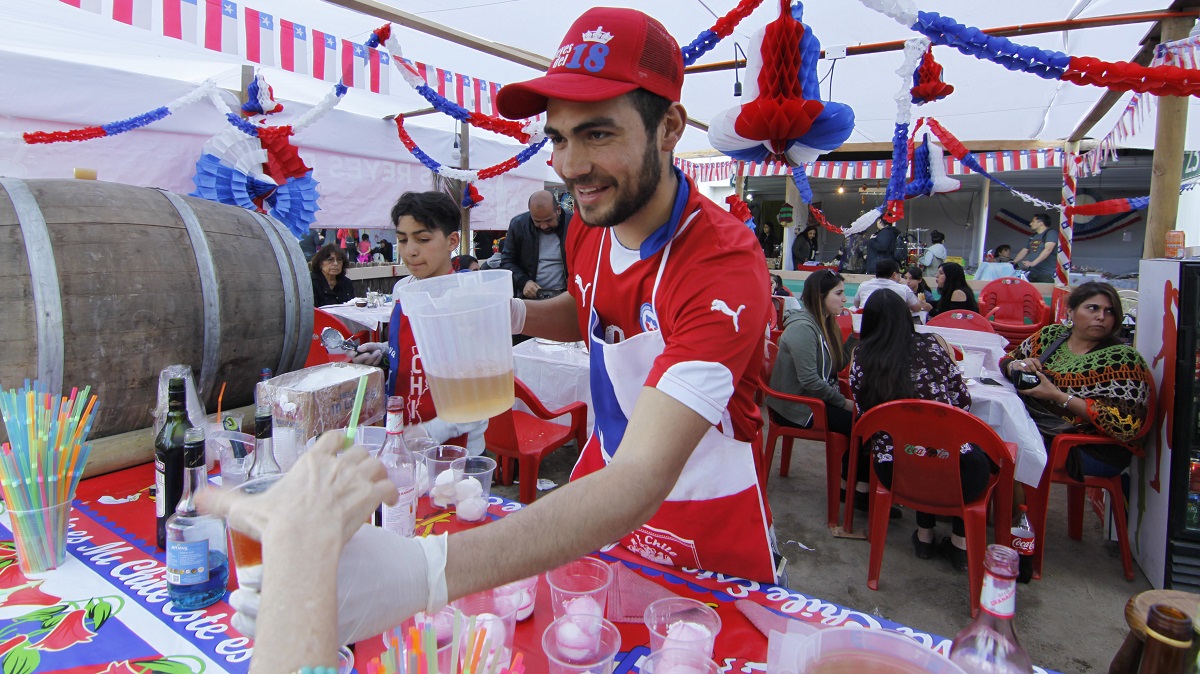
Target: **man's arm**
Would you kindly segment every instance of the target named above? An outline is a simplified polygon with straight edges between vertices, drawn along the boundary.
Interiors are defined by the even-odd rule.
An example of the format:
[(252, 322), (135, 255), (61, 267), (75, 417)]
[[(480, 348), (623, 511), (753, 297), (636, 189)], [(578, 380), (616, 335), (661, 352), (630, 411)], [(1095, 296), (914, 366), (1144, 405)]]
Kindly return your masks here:
[(689, 457), (711, 424), (694, 411), (656, 388), (643, 387), (623, 440), (612, 462), (606, 468), (559, 488), (523, 510), (487, 525), (449, 537), (446, 572), (449, 600), (523, 578), (560, 565), (612, 543), (649, 520), (673, 488)]
[(1036, 258), (1028, 264), (1033, 267), (1040, 263), (1053, 253), (1056, 246), (1056, 242), (1050, 241), (1045, 241), (1042, 246), (1042, 250)]
[(582, 340), (583, 336), (580, 332), (577, 313), (575, 305), (576, 299), (569, 291), (549, 299), (536, 301), (516, 300), (524, 303), (526, 308), (525, 322), (521, 334), (564, 342), (573, 342)]
[(1017, 255), (1017, 256), (1013, 258), (1011, 262), (1014, 266), (1020, 263), (1028, 254), (1028, 248), (1023, 248)]

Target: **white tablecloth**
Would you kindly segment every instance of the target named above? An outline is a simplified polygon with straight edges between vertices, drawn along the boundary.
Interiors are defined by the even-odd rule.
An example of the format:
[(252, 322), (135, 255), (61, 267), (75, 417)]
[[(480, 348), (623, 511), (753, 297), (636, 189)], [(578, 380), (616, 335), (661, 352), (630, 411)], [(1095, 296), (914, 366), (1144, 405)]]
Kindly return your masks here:
[(980, 264), (974, 275), (974, 280), (983, 281), (988, 281), (1000, 278), (1013, 276), (1015, 272), (1014, 264), (1008, 263), (985, 262)]
[[(588, 405), (588, 432), (593, 427), (594, 415), (591, 401), (589, 371), (589, 356), (582, 343), (567, 344), (536, 339), (531, 339), (514, 346), (514, 375), (525, 383), (548, 409), (553, 410), (577, 401), (582, 401)], [(568, 426), (570, 417), (562, 417), (556, 422)], [(529, 411), (518, 400), (516, 410)]]
[(1015, 474), (1016, 481), (1033, 486), (1038, 484), (1047, 462), (1047, 454), (1040, 434), (1015, 388), (1009, 381), (999, 375), (999, 359), (1005, 355), (1006, 338), (991, 333), (940, 327), (917, 326), (917, 331), (937, 333), (948, 341), (965, 349), (981, 351), (985, 353), (983, 377), (999, 382), (1000, 386), (986, 385), (978, 382), (968, 385), (972, 398), (971, 413), (992, 427), (1004, 441), (1016, 443), (1018, 449)]
[(379, 307), (356, 307), (352, 303), (348, 305), (330, 305), (319, 308), (337, 317), (348, 323), (354, 333), (363, 328), (378, 333), (382, 325), (389, 323), (392, 312), (393, 305), (389, 303)]

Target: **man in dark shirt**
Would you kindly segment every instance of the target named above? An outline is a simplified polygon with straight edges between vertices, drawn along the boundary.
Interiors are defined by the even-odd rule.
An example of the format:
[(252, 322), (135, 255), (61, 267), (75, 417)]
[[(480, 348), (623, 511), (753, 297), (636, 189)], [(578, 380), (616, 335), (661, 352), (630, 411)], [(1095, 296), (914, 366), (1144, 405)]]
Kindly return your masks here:
[(1019, 269), (1028, 270), (1028, 281), (1046, 283), (1053, 282), (1057, 266), (1057, 259), (1055, 252), (1058, 239), (1057, 231), (1048, 227), (1048, 220), (1045, 215), (1037, 214), (1032, 217), (1030, 223), (1033, 232), (1025, 248), (1021, 250), (1013, 260), (1013, 264)]
[(571, 213), (562, 209), (549, 191), (542, 190), (530, 196), (528, 203), (530, 210), (513, 218), (510, 222), (501, 253), (501, 268), (512, 271), (515, 298), (545, 299), (562, 293), (566, 288), (567, 272), (564, 242)]

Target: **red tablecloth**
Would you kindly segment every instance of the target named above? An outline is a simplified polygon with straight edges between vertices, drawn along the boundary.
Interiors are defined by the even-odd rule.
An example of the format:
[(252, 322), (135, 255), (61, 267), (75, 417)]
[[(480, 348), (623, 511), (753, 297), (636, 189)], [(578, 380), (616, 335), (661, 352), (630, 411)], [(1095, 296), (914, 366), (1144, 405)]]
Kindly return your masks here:
[[(163, 555), (154, 549), (154, 505), (147, 491), (153, 481), (152, 466), (144, 465), (89, 480), (80, 484), (68, 539), (68, 560), (63, 566), (39, 579), (24, 578), (17, 568), (6, 515), (0, 517), (0, 661), (4, 672), (132, 673), (165, 672), (169, 674), (246, 672), (251, 644), (228, 624), (234, 611), (222, 601), (202, 611), (178, 611), (168, 602), (163, 574)], [(596, 554), (603, 560), (620, 563), (677, 594), (707, 602), (719, 612), (724, 626), (716, 641), (716, 659), (729, 671), (744, 672), (765, 667), (767, 641), (733, 605), (737, 599), (748, 599), (779, 614), (811, 623), (895, 630), (946, 654), (950, 641), (787, 589), (707, 572), (660, 567), (619, 548)], [(542, 580), (535, 615), (516, 629), (516, 649), (525, 653), (530, 674), (545, 672), (546, 664), (540, 649), (541, 635), (551, 620), (548, 589)], [(624, 641), (615, 674), (627, 674), (648, 651), (646, 630), (643, 625), (618, 623)], [(419, 526), (421, 533), (460, 530), (451, 513), (432, 513), (422, 504)], [(381, 649), (381, 640), (373, 639), (357, 644), (359, 672)], [(522, 505), (494, 497), (488, 516), (493, 520), (520, 509)]]

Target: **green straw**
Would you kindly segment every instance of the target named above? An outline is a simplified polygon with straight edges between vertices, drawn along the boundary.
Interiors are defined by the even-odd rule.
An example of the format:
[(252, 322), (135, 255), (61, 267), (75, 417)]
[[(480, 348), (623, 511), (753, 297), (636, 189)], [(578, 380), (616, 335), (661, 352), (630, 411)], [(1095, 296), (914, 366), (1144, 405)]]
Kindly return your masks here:
[(348, 427), (345, 436), (345, 448), (351, 447), (354, 443), (357, 428), (367, 385), (368, 377), (366, 374), (359, 378), (355, 399)]

